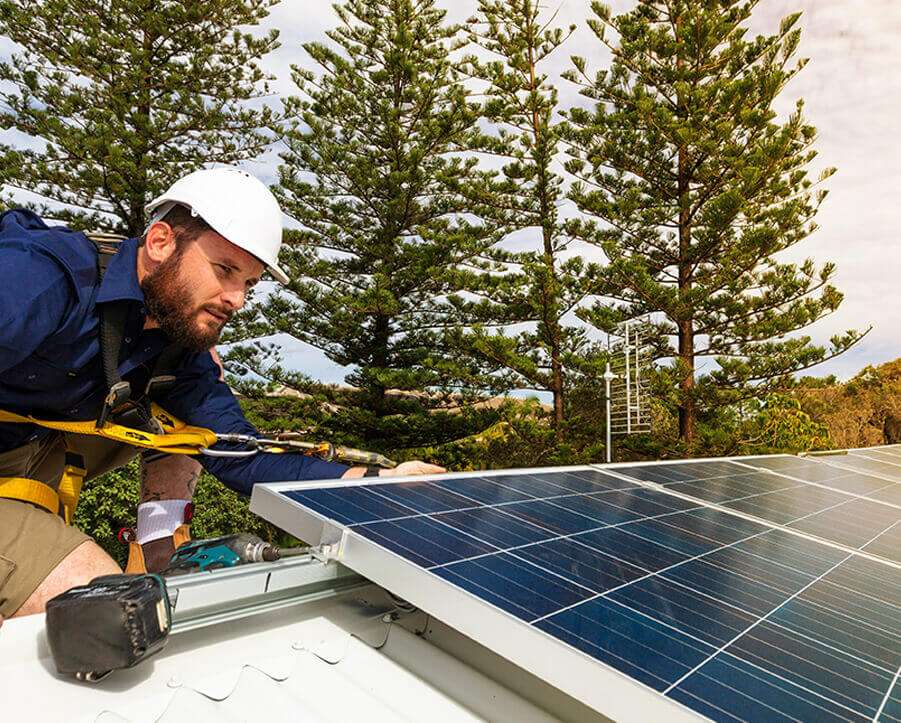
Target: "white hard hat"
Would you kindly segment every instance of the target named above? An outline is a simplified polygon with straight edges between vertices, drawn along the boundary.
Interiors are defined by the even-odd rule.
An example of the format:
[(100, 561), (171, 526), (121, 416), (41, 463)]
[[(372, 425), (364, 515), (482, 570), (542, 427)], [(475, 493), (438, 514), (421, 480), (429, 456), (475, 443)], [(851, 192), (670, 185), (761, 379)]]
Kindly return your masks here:
[(288, 283), (288, 277), (278, 265), (278, 254), (282, 241), (282, 216), (277, 201), (266, 185), (247, 172), (232, 166), (225, 166), (195, 171), (178, 180), (165, 192), (144, 207), (150, 216), (149, 225), (160, 220), (177, 204), (190, 208), (193, 214), (200, 217), (214, 230), (230, 242), (248, 252), (264, 263), (275, 279), (284, 285)]

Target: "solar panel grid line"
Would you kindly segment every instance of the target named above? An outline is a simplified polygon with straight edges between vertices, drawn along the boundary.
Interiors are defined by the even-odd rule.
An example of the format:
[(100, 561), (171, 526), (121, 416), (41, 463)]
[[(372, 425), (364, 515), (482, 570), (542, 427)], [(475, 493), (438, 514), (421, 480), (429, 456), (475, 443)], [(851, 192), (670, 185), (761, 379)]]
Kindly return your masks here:
[(895, 455), (884, 453), (877, 456), (870, 454), (865, 454), (853, 453), (851, 456), (876, 462), (896, 468), (901, 472), (901, 458)]
[[(392, 504), (406, 509), (409, 514), (403, 514), (392, 517), (380, 518), (380, 521), (397, 521), (421, 515), (423, 512), (386, 495), (379, 491), (372, 489), (372, 483), (368, 484), (348, 485), (348, 487), (357, 487), (377, 495)], [(572, 492), (566, 493), (544, 498), (530, 498), (527, 494), (504, 502), (493, 503), (491, 507), (501, 507), (507, 505), (513, 505), (536, 499), (548, 501), (572, 497), (581, 497), (586, 493)], [(482, 508), (485, 503), (468, 496), (463, 492), (455, 490), (454, 495), (472, 501), (472, 506), (453, 508), (453, 511), (462, 511)], [(326, 492), (331, 489), (344, 489), (343, 485), (331, 485), (318, 488)], [(427, 481), (421, 479), (413, 478), (397, 483), (387, 483), (400, 485), (414, 482)], [(517, 489), (498, 484), (498, 486), (515, 493), (520, 494)], [(593, 494), (604, 494), (608, 492), (627, 491), (623, 490), (615, 490), (599, 491)], [(435, 481), (440, 484), (443, 480), (429, 478), (429, 481)], [(473, 477), (475, 481), (483, 478)], [(379, 481), (378, 485), (385, 484)], [(303, 488), (299, 492), (304, 492)]]
[[(487, 555), (494, 554), (493, 551), (491, 552), (487, 552), (482, 554)], [(546, 571), (552, 574), (557, 574), (552, 571), (553, 570), (548, 570)], [(532, 544), (540, 544), (541, 541), (537, 542)], [(462, 531), (460, 532), (464, 532), (466, 531)], [(575, 542), (579, 542), (578, 540)], [(528, 560), (525, 562), (529, 562)]]
[[(787, 598), (775, 608), (753, 622), (748, 628), (737, 635), (706, 660), (696, 665), (694, 669), (685, 674), (678, 680), (671, 684), (664, 694), (668, 693), (679, 686), (690, 676), (719, 655), (725, 652), (754, 629), (765, 622), (770, 616), (775, 614), (818, 582), (824, 579), (828, 574), (837, 569), (854, 556), (849, 554), (802, 588)], [(886, 699), (891, 692), (894, 682), (890, 682), (886, 694)], [(768, 674), (773, 674), (771, 670), (765, 670)], [(789, 681), (795, 685), (796, 681)], [(879, 717), (878, 712), (874, 719)], [(750, 662), (745, 658), (745, 662)], [(810, 691), (818, 695), (815, 691)]]
[(723, 652), (744, 635), (762, 623), (775, 613), (808, 589), (817, 582), (822, 579), (828, 574), (850, 559), (850, 554), (844, 558), (799, 590), (787, 598), (774, 609), (757, 619), (746, 629), (722, 646), (712, 655), (706, 660), (699, 664), (692, 670), (670, 685), (664, 693), (665, 694), (680, 684), (689, 676), (718, 654)]
[[(776, 529), (780, 529), (803, 538), (830, 546), (841, 551), (858, 554), (874, 561), (891, 565), (901, 570), (901, 564), (877, 555), (831, 540), (780, 524), (728, 507), (722, 504), (706, 501), (702, 501), (705, 506), (723, 513), (734, 515), (751, 522), (756, 522)], [(698, 499), (656, 483), (638, 480), (643, 486), (690, 501), (698, 501)], [(793, 524), (827, 510), (818, 510), (817, 512), (792, 520), (789, 524)], [(616, 471), (608, 469), (607, 471)]]
[[(577, 544), (583, 544), (581, 541), (575, 538), (592, 532), (617, 528), (625, 528), (631, 524), (643, 522), (650, 520), (659, 520), (688, 512), (694, 509), (699, 509), (703, 507), (703, 503), (700, 503), (695, 507), (684, 509), (679, 509), (657, 515), (638, 518), (608, 525), (601, 525), (587, 529), (581, 532), (558, 535), (554, 537), (546, 538), (523, 544), (518, 546), (514, 546), (503, 548), (499, 548), (476, 555), (455, 560), (451, 563), (445, 563), (441, 565), (433, 565), (425, 569), (434, 569), (449, 564), (455, 564), (459, 562), (468, 562), (479, 558), (496, 554), (497, 550), (501, 550), (509, 553), (514, 554), (518, 551), (534, 546), (541, 545), (561, 540), (571, 540)], [(445, 514), (449, 514), (452, 510), (444, 513), (434, 513), (436, 516), (428, 516), (434, 521), (447, 526), (454, 531), (472, 538), (482, 541), (464, 530), (447, 525), (440, 517)], [(393, 522), (399, 519), (408, 519), (411, 517), (426, 516), (428, 515), (414, 515), (409, 517), (380, 520), (380, 522)], [(505, 505), (514, 504), (512, 503), (500, 503), (491, 506), (489, 509), (497, 509)], [(614, 555), (608, 553), (608, 556), (618, 560)], [(538, 523), (530, 523), (537, 527), (541, 525)], [(498, 509), (502, 514), (506, 514), (503, 509)], [(484, 508), (465, 508), (468, 509), (486, 509)], [(756, 495), (750, 495), (747, 497), (755, 497)], [(374, 490), (372, 490), (374, 494), (378, 493)], [(551, 571), (547, 571), (553, 574), (557, 574)], [(352, 525), (351, 528), (355, 527), (357, 525)], [(767, 493), (757, 493), (758, 495)], [(749, 538), (744, 538), (741, 542)], [(719, 548), (714, 548), (714, 551)], [(540, 501), (547, 501), (547, 499)]]
[[(546, 503), (587, 520), (598, 521), (589, 515), (577, 512), (556, 503), (563, 498), (576, 497), (587, 497), (583, 494), (576, 493), (554, 497), (517, 500), (487, 505), (477, 502), (472, 506), (428, 513), (418, 511), (414, 514), (397, 517), (380, 519), (379, 522), (395, 522), (426, 515), (444, 515), (459, 512), (464, 512), (491, 509), (511, 517), (511, 523), (515, 521), (523, 522), (524, 521), (510, 514), (507, 508), (517, 505), (539, 502)], [(687, 508), (678, 508), (668, 512), (627, 520), (622, 523), (615, 523), (611, 525), (601, 524), (587, 528), (582, 531), (587, 532), (593, 530), (644, 519), (653, 519), (683, 512)], [(383, 496), (378, 489), (371, 489), (372, 494)], [(610, 494), (621, 492), (628, 492), (628, 490), (609, 490)], [(605, 493), (594, 493), (597, 497), (591, 497), (591, 499), (601, 498)], [(529, 522), (533, 526), (542, 527), (541, 522)], [(692, 509), (702, 507), (703, 503), (697, 502)], [(556, 537), (567, 537), (566, 533)], [(619, 507), (613, 503), (609, 504), (613, 507)], [(443, 520), (438, 520), (445, 524)]]
[[(901, 633), (897, 630), (892, 630), (890, 625), (882, 626), (880, 622), (868, 617), (850, 615), (847, 610), (838, 608), (807, 597), (804, 603), (818, 609), (819, 621), (824, 616), (844, 618), (848, 622), (862, 625), (882, 634), (896, 639), (901, 645)], [(847, 588), (836, 585), (847, 592), (852, 592), (859, 597), (867, 597), (865, 593)], [(894, 621), (898, 606), (894, 606), (890, 620)], [(830, 585), (835, 583), (827, 580)], [(732, 604), (726, 602), (727, 606)]]
[[(898, 636), (897, 631), (891, 629), (887, 626), (883, 626), (880, 622), (853, 616), (842, 610), (837, 609), (821, 602), (807, 600), (810, 605), (817, 608), (825, 613), (829, 613), (835, 616), (843, 617), (850, 622), (861, 623), (873, 628), (876, 631), (891, 636)], [(850, 592), (854, 592), (859, 597), (866, 597), (865, 594), (855, 591), (851, 591), (846, 588), (844, 589)], [(869, 600), (875, 600), (873, 597)]]
[[(608, 596), (608, 595), (635, 583), (662, 574), (683, 564), (702, 559), (707, 556), (725, 549), (747, 541), (767, 533), (769, 530), (765, 530), (739, 539), (732, 543), (727, 544), (721, 547), (714, 548), (708, 551), (680, 561), (661, 569), (654, 571), (649, 571), (646, 575), (597, 594), (591, 599)], [(547, 615), (537, 618), (530, 622), (534, 623), (561, 612), (565, 612), (568, 609), (588, 600), (562, 608)]]
[[(818, 716), (817, 720), (845, 721), (852, 720), (867, 720), (859, 712), (814, 690), (750, 661), (725, 653), (721, 653), (706, 664), (722, 663), (730, 667), (742, 666), (760, 674), (759, 681), (765, 683), (767, 677), (775, 679), (784, 684), (779, 690), (781, 709), (762, 701), (735, 687), (721, 680), (715, 682), (728, 689), (733, 696), (741, 696), (757, 706), (763, 706), (772, 712), (772, 718), (767, 720), (784, 720), (799, 721), (805, 719), (786, 715), (786, 696), (802, 702), (817, 709)], [(674, 694), (687, 694), (708, 707), (714, 707), (709, 699), (688, 693), (683, 687), (676, 687), (667, 696), (679, 700)], [(691, 682), (695, 677), (704, 676), (703, 668), (692, 675), (685, 683)], [(747, 718), (734, 716), (730, 712), (729, 717), (746, 722)], [(814, 701), (803, 698), (802, 692), (814, 697)], [(837, 716), (834, 708), (841, 708)]]
[[(674, 510), (656, 515), (638, 518), (632, 520), (589, 528), (577, 533), (562, 534), (507, 548), (498, 548), (498, 550), (511, 553), (534, 546), (572, 538), (578, 535), (609, 529), (623, 527), (630, 524), (652, 520), (658, 520), (682, 514), (693, 509), (700, 509), (701, 505), (691, 508)], [(455, 560), (452, 562), (469, 562), (496, 553), (492, 551)], [(450, 526), (441, 519), (436, 521), (461, 534), (478, 539), (466, 531)], [(503, 505), (494, 505), (489, 508), (468, 508), (471, 509), (497, 509)], [(352, 530), (356, 527), (369, 526), (365, 525), (353, 525), (348, 528)], [(442, 567), (449, 562), (441, 565), (434, 565), (427, 569)], [(383, 520), (387, 522), (393, 522), (398, 520)], [(529, 523), (537, 527), (539, 523)], [(502, 510), (497, 510), (503, 514), (507, 514)], [(434, 518), (427, 515), (420, 515)]]
[[(880, 668), (890, 674), (893, 670), (873, 660), (868, 660), (834, 644), (820, 637), (807, 633), (801, 628), (789, 626), (778, 620), (769, 620), (769, 624), (775, 627), (821, 645), (837, 653), (841, 654), (865, 664)], [(713, 602), (730, 608), (739, 614), (754, 617), (755, 613), (726, 601), (720, 599), (702, 590), (691, 587), (677, 580), (666, 580), (670, 584), (683, 588), (687, 591), (708, 599)], [(894, 636), (896, 645), (901, 643), (901, 638), (898, 638), (897, 633), (892, 631), (884, 631), (887, 637)], [(850, 623), (867, 625), (867, 621), (863, 621), (856, 618), (847, 617)], [(715, 620), (707, 616), (700, 616), (710, 622), (715, 623)], [(682, 607), (668, 599), (668, 605)], [(816, 620), (812, 617), (808, 617), (812, 621)], [(886, 648), (887, 653), (891, 650)], [(692, 610), (690, 607), (685, 610)], [(779, 611), (774, 610), (773, 614)]]
[[(461, 509), (439, 512), (418, 512), (412, 516), (430, 520), (430, 524), (442, 528), (458, 537), (482, 543), (484, 551), (470, 559), (485, 558), (497, 579), (484, 578), (488, 587), (474, 587), (483, 595), (473, 594), (459, 584), (456, 589), (490, 605), (490, 596), (506, 589), (509, 597), (518, 599), (530, 595), (539, 599), (549, 612), (537, 616), (529, 612), (530, 606), (519, 610), (519, 617), (496, 604), (493, 609), (514, 620), (555, 623), (553, 616), (584, 606), (583, 610), (604, 600), (606, 604), (645, 621), (651, 634), (650, 641), (663, 630), (669, 630), (673, 640), (691, 640), (694, 652), (707, 651), (706, 660), (713, 660), (719, 648), (709, 642), (720, 639), (726, 645), (737, 637), (725, 638), (731, 624), (722, 627), (725, 620), (754, 620), (755, 614), (762, 617), (752, 624), (746, 630), (763, 631), (751, 633), (746, 640), (759, 640), (764, 657), (754, 658), (758, 653), (745, 642), (728, 653), (728, 665), (741, 672), (730, 690), (736, 695), (779, 714), (791, 709), (771, 708), (774, 680), (786, 696), (793, 696), (801, 707), (815, 705), (824, 718), (837, 716), (835, 705), (847, 711), (839, 717), (860, 716), (861, 706), (867, 705), (867, 718), (876, 711), (876, 704), (881, 699), (880, 712), (890, 700), (895, 705), (891, 687), (896, 684), (897, 672), (890, 667), (897, 632), (891, 608), (879, 607), (881, 600), (894, 600), (898, 594), (873, 588), (872, 593), (866, 585), (877, 585), (883, 576), (877, 568), (884, 569), (885, 562), (879, 556), (861, 554), (856, 550), (845, 550), (842, 545), (827, 545), (816, 535), (798, 534), (796, 530), (750, 515), (743, 524), (761, 526), (760, 530), (723, 543), (719, 532), (707, 539), (709, 543), (720, 542), (708, 550), (691, 539), (700, 530), (710, 535), (708, 528), (679, 522), (690, 515), (710, 521), (720, 519), (737, 521), (743, 517), (735, 511), (693, 496), (676, 494), (664, 486), (618, 474), (615, 467), (596, 470), (633, 486), (629, 494), (647, 500), (678, 499), (690, 512), (680, 508), (650, 516), (645, 508), (641, 516), (572, 533), (543, 538), (510, 547), (498, 547), (504, 541), (496, 536), (495, 525), (499, 518), (514, 518), (513, 512), (533, 502), (540, 502), (550, 508), (578, 514), (577, 503), (586, 505), (597, 498), (618, 501), (627, 507), (623, 490), (609, 490), (588, 495), (578, 493), (559, 495), (551, 499), (534, 498), (526, 502), (515, 500), (488, 505), (478, 501), (468, 509), (483, 525), (470, 527), (476, 534), (470, 535), (465, 526), (467, 522), (450, 516), (459, 513)], [(776, 470), (752, 468), (748, 474), (723, 474), (724, 469), (742, 469), (734, 466), (737, 460), (723, 460), (733, 465), (702, 464), (701, 474), (693, 478), (707, 481), (713, 493), (730, 502), (738, 502), (746, 497), (778, 499), (778, 495), (808, 487), (809, 481), (800, 479), (794, 480)], [(617, 578), (606, 577), (606, 587), (594, 592), (591, 573), (585, 576), (574, 568), (568, 573), (551, 558), (534, 555), (529, 550), (539, 551), (547, 543), (556, 543), (558, 551), (583, 550), (597, 554), (598, 558), (609, 559), (621, 581), (612, 587), (608, 584)], [(698, 581), (690, 576), (665, 577), (669, 573), (698, 560), (708, 569), (719, 569), (721, 573), (745, 580), (750, 587), (737, 597), (732, 594), (725, 595), (720, 582), (713, 588), (696, 587)], [(877, 668), (883, 672), (875, 678), (881, 686), (887, 686), (885, 693), (878, 687), (878, 697), (852, 693), (850, 697), (828, 685), (842, 685), (836, 671), (841, 671), (842, 667), (864, 671)], [(861, 495), (849, 494), (844, 490), (825, 488), (831, 497), (820, 497), (821, 505), (836, 499), (842, 500), (812, 510), (791, 520), (788, 524), (858, 503), (869, 504), (874, 502)], [(672, 652), (670, 669), (683, 671), (677, 676), (654, 679), (667, 682), (666, 690), (671, 690), (695, 670), (707, 680), (720, 684), (716, 673), (710, 678), (702, 656), (696, 659), (692, 668), (684, 664), (689, 659), (680, 653)], [(644, 552), (636, 554), (643, 544), (653, 544), (657, 550), (683, 554), (662, 567), (657, 564), (642, 575), (636, 577), (634, 563), (642, 564)], [(625, 648), (621, 645), (599, 649), (592, 655), (577, 647), (571, 649), (580, 652), (590, 660), (603, 660), (619, 651), (620, 671), (636, 664), (634, 646), (640, 642), (629, 640)], [(539, 485), (534, 470), (520, 472), (525, 480), (516, 480), (507, 473), (507, 483), (512, 492), (526, 490), (531, 493), (542, 493), (554, 487), (553, 480), (543, 479)], [(549, 597), (544, 593), (554, 588), (542, 588), (536, 592), (528, 583), (529, 575), (579, 593), (568, 605), (561, 607), (557, 604), (562, 599), (552, 592)], [(819, 565), (815, 558), (804, 558), (808, 553), (817, 552), (815, 557), (823, 560), (827, 550), (843, 552), (843, 557), (813, 576), (806, 572), (795, 581), (788, 573)], [(704, 685), (693, 684), (677, 694), (691, 697), (699, 703), (692, 708), (703, 713), (711, 707), (718, 711)], [(734, 496), (744, 489), (746, 483), (766, 478), (799, 482), (793, 485), (775, 484), (756, 494)], [(858, 582), (844, 574), (835, 580), (824, 578), (853, 558), (858, 574), (873, 575)], [(758, 701), (755, 696), (748, 697), (748, 672), (771, 692)], [(766, 652), (781, 639), (791, 642), (791, 646), (777, 655), (789, 656), (784, 660), (771, 658), (776, 652)], [(781, 551), (771, 561), (765, 556), (773, 550), (771, 544), (758, 544), (760, 539), (775, 539)], [(863, 547), (894, 530), (897, 520), (863, 542)], [(691, 475), (670, 475), (670, 484), (681, 485), (681, 489), (690, 489), (692, 485), (672, 481), (693, 479)], [(860, 593), (852, 607), (846, 607), (847, 598), (841, 590), (852, 590)], [(752, 598), (746, 597), (770, 589), (768, 594), (757, 598), (751, 610), (742, 606)], [(539, 518), (519, 517), (515, 524), (532, 527), (533, 522), (540, 524)], [(799, 545), (797, 555), (790, 553), (792, 539), (804, 540), (812, 546)], [(396, 557), (403, 564), (411, 563), (389, 547), (381, 547), (387, 555)], [(628, 539), (636, 539), (624, 547), (619, 541), (606, 549), (597, 543)], [(400, 498), (375, 491), (374, 496), (395, 503), (402, 502)], [(432, 567), (448, 569), (468, 559), (457, 559)], [(787, 665), (786, 673), (791, 679), (774, 674), (773, 666)], [(475, 585), (483, 579), (475, 577), (460, 579), (462, 584)], [(649, 661), (643, 674), (652, 675), (651, 671), (661, 672)], [(826, 677), (820, 681), (809, 669), (820, 669)], [(562, 632), (549, 639), (567, 642)], [(354, 529), (349, 528), (346, 536), (349, 541), (354, 538)], [(687, 616), (696, 613), (696, 620), (686, 624)], [(837, 625), (837, 630), (830, 636), (829, 624)], [(791, 464), (796, 458), (783, 457), (785, 464)], [(666, 472), (669, 465), (660, 462), (661, 472)], [(375, 523), (360, 523), (356, 527), (361, 529)], [(798, 666), (807, 668), (809, 672), (799, 674)], [(785, 570), (784, 581), (780, 581), (779, 570)], [(607, 535), (596, 540), (591, 536), (601, 533)], [(820, 590), (816, 595), (806, 595), (814, 589)], [(860, 673), (853, 677), (859, 687)], [(508, 559), (512, 567), (499, 564)], [(503, 487), (504, 480), (491, 480)], [(496, 476), (473, 473), (474, 477)], [(580, 638), (584, 644), (592, 644), (588, 639)], [(676, 538), (668, 530), (678, 530)], [(662, 596), (668, 589), (670, 600)], [(697, 610), (692, 609), (692, 601), (697, 602)], [(845, 706), (841, 700), (847, 700), (852, 707)], [(825, 587), (813, 588), (820, 581)], [(790, 609), (792, 614), (787, 616), (782, 612)], [(818, 613), (824, 616), (823, 622), (817, 618)], [(843, 584), (852, 584), (854, 588), (845, 588)], [(619, 569), (625, 571), (626, 578), (621, 576)], [(571, 561), (581, 559), (578, 553)], [(805, 687), (805, 681), (809, 681), (811, 687)], [(572, 468), (563, 468), (568, 474)], [(807, 499), (806, 494), (797, 499)], [(607, 505), (605, 510), (617, 505)], [(565, 543), (570, 547), (560, 548)]]
[(892, 683), (887, 690), (873, 719), (874, 723), (880, 721), (881, 716), (890, 698), (892, 692), (897, 685), (899, 685), (899, 678), (901, 678), (901, 665), (895, 673)]
[[(528, 564), (532, 564), (541, 569), (545, 572), (565, 580), (566, 579), (561, 576), (557, 575), (558, 574), (554, 571), (536, 564), (532, 561), (528, 560), (521, 560), (524, 562)], [(741, 542), (749, 538), (743, 538), (735, 543)], [(487, 552), (489, 553), (484, 553), (484, 555), (488, 555), (495, 554), (492, 552)], [(769, 531), (767, 530), (764, 531), (757, 534), (764, 534)], [(712, 551), (716, 551), (721, 548), (716, 548)], [(511, 581), (511, 583), (515, 584), (515, 581)], [(582, 601), (579, 601), (575, 604), (577, 604)], [(677, 564), (681, 564), (681, 562), (679, 563), (675, 563)], [(580, 584), (577, 581), (576, 584)], [(632, 582), (638, 582), (636, 581), (638, 580), (634, 581)], [(631, 583), (627, 583), (625, 584), (629, 584)], [(589, 588), (584, 588), (587, 589)], [(607, 591), (610, 592), (612, 591)]]
[[(853, 709), (847, 707), (839, 702), (827, 697), (821, 693), (818, 692), (795, 681), (792, 681), (774, 672), (770, 669), (767, 669), (753, 662), (746, 659), (741, 659), (743, 663), (762, 673), (775, 676), (789, 685), (809, 693), (815, 696), (823, 701), (827, 701), (836, 705), (838, 705), (851, 713), (856, 713)], [(639, 615), (659, 625), (661, 625), (682, 636), (686, 636), (694, 640), (699, 644), (707, 646), (714, 650), (710, 645), (693, 634), (652, 616), (614, 599), (605, 597), (605, 598), (631, 612)], [(698, 665), (698, 669), (702, 665), (715, 657), (717, 653), (713, 653), (702, 663)], [(669, 687), (674, 688), (678, 683), (678, 682)], [(810, 584), (812, 585), (817, 580), (813, 580)], [(587, 600), (582, 603), (587, 603), (592, 600)], [(733, 689), (734, 692), (739, 693), (740, 692)], [(664, 693), (669, 692), (668, 688)], [(687, 677), (688, 673), (684, 676)]]
[(901, 460), (897, 459), (894, 455), (870, 451), (849, 451), (849, 456), (853, 457), (857, 457), (886, 464), (892, 465), (897, 467), (901, 467)]
[(816, 460), (835, 469), (864, 474), (891, 482), (897, 483), (898, 479), (893, 470), (890, 473), (883, 470), (866, 469), (861, 467), (856, 467), (846, 462), (843, 464), (837, 460), (828, 459), (819, 456)]
[[(755, 614), (754, 612), (708, 594), (701, 589), (687, 585), (678, 580), (670, 579), (666, 579), (667, 583), (671, 583), (677, 586), (682, 587), (693, 593), (709, 599), (733, 609), (738, 612), (751, 616)], [(623, 585), (616, 589), (607, 590), (603, 595), (609, 596), (616, 592), (618, 589), (627, 587), (628, 585), (636, 586), (641, 583), (643, 579), (653, 577), (659, 577), (665, 574), (666, 570), (659, 570), (658, 572), (640, 579), (637, 579)], [(831, 645), (824, 640), (800, 633), (801, 636), (832, 648), (847, 655), (849, 651), (843, 651)], [(770, 622), (774, 625), (788, 630), (789, 628), (777, 622)], [(724, 548), (718, 548), (707, 554), (720, 553)], [(736, 547), (748, 540), (740, 540), (735, 543)], [(774, 564), (791, 569), (776, 561), (772, 561)], [(771, 531), (767, 530), (759, 534), (766, 535), (771, 534)], [(747, 578), (751, 581), (760, 583), (760, 581)], [(679, 563), (671, 567), (677, 567), (684, 563)], [(890, 634), (897, 635), (891, 631), (885, 631)], [(673, 605), (673, 601), (668, 601), (669, 605)], [(758, 534), (746, 539), (760, 536)], [(860, 658), (858, 659), (862, 662), (868, 662)], [(855, 618), (854, 622), (859, 622)], [(687, 560), (683, 562), (691, 562)], [(836, 564), (841, 564), (841, 560), (840, 562)], [(794, 632), (799, 632), (795, 630)], [(851, 657), (856, 657), (852, 655)]]
[[(778, 471), (760, 467), (754, 467), (742, 462), (736, 461), (736, 463), (761, 472), (766, 472), (789, 479), (794, 480), (809, 486), (819, 487), (862, 499), (873, 499), (868, 494), (874, 494), (892, 487), (898, 483), (897, 481), (887, 482), (884, 486), (876, 488), (872, 492), (865, 495), (838, 488), (827, 484), (823, 482), (810, 481), (793, 475), (785, 471)], [(893, 507), (901, 508), (901, 506), (880, 500), (874, 500)], [(837, 479), (842, 479), (853, 476), (853, 473), (848, 475), (843, 475)]]

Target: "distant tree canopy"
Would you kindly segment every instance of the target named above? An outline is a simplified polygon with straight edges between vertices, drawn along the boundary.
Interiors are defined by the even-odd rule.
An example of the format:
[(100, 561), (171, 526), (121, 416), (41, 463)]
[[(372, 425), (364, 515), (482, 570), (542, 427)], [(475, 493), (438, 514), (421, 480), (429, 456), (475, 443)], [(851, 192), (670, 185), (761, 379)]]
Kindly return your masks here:
[[(486, 253), (492, 262), (488, 270), (461, 276), (468, 294), (451, 297), (459, 324), (447, 334), (461, 355), (473, 359), (483, 374), (472, 385), (486, 389), (528, 389), (552, 394), (553, 422), (558, 440), (563, 441), (568, 375), (577, 374), (587, 342), (584, 331), (564, 319), (586, 297), (582, 258), (565, 255), (570, 244), (557, 210), (564, 197), (563, 179), (555, 163), (560, 147), (557, 90), (543, 70), (547, 58), (562, 45), (575, 26), (566, 29), (550, 27), (534, 0), (481, 0), (477, 14), (467, 24), (470, 42), (483, 53), (465, 56), (462, 66), (464, 73), (486, 86), (479, 92), (485, 99), (478, 110), (487, 123), (469, 135), (468, 149), (500, 161), (502, 168), (474, 173), (462, 189), (473, 212), (507, 239), (526, 230), (539, 232), (537, 248), (514, 252), (500, 244)], [(521, 331), (510, 332), (512, 325), (529, 325)]]
[(144, 206), (179, 177), (207, 162), (232, 162), (255, 158), (271, 141), (269, 130), (276, 120), (271, 110), (250, 108), (246, 103), (267, 94), (266, 77), (256, 61), (277, 46), (277, 30), (255, 37), (242, 29), (262, 22), (277, 0), (200, 0), (196, 2), (167, 2), (88, 0), (79, 3), (2, 0), (0, 4), (0, 32), (19, 46), (9, 61), (0, 64), (0, 125), (17, 131), (31, 139), (7, 147), (2, 171), (7, 185), (38, 195), (37, 208), (76, 227), (102, 228), (136, 236), (144, 229)]
[[(658, 356), (676, 360), (680, 437), (691, 443), (700, 410), (762, 396), (786, 383), (790, 376), (847, 350), (862, 336), (853, 330), (833, 338), (829, 348), (811, 344), (809, 336), (797, 334), (837, 308), (843, 297), (831, 283), (834, 264), (786, 263), (775, 256), (805, 239), (817, 228), (813, 220), (827, 192), (816, 187), (834, 172), (827, 168), (816, 182), (807, 176), (817, 132), (802, 117), (802, 101), (783, 123), (777, 119), (772, 103), (807, 61), (792, 61), (799, 42), (798, 13), (784, 18), (777, 34), (747, 39), (745, 26), (758, 0), (640, 0), (634, 9), (614, 18), (607, 7), (595, 1), (589, 25), (600, 43), (613, 54), (611, 67), (589, 75), (585, 59), (574, 58), (574, 68), (564, 76), (582, 87), (582, 94), (596, 103), (593, 109), (574, 108), (568, 113), (569, 171), (576, 179), (569, 195), (589, 219), (570, 223), (571, 233), (601, 248), (607, 260), (590, 268), (599, 302), (581, 312), (582, 318), (606, 332), (621, 320), (651, 313), (661, 334)], [(699, 359), (712, 358), (718, 366), (706, 374), (699, 374)]]
[(284, 211), (301, 225), (283, 251), (282, 261), (292, 281), (288, 293), (272, 296), (243, 318), (247, 333), (282, 331), (323, 350), (332, 361), (356, 368), (347, 381), (368, 391), (368, 403), (375, 409), (384, 409), (386, 389), (428, 389), (460, 374), (457, 361), (442, 349), (440, 331), (457, 322), (444, 297), (454, 289), (453, 270), (474, 260), (491, 242), (490, 229), (468, 222), (466, 200), (454, 189), (470, 172), (476, 161), (456, 155), (477, 118), (449, 56), (457, 44), (458, 28), (446, 24), (434, 0), (354, 0), (335, 8), (342, 24), (327, 34), (338, 48), (316, 42), (303, 45), (322, 74), (294, 66), (292, 75), (302, 95), (285, 99), (287, 130), (277, 193)]

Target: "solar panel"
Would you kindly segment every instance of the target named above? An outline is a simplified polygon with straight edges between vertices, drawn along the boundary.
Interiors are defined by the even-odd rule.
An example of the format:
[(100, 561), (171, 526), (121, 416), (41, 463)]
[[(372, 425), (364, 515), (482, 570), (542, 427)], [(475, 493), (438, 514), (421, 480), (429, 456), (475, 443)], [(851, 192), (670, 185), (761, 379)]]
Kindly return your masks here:
[(326, 541), (345, 564), (605, 714), (615, 718), (677, 717), (687, 709), (718, 720), (896, 720), (901, 716), (901, 687), (897, 682), (901, 656), (901, 572), (889, 561), (901, 549), (897, 507), (819, 484), (834, 479), (820, 474), (816, 483), (805, 481), (795, 458), (773, 457), (729, 460), (454, 475), (405, 481), (290, 483), (255, 486), (253, 510), (309, 542)]
[(759, 519), (810, 533), (822, 539), (901, 562), (901, 481), (901, 465), (891, 465), (862, 458), (864, 467), (880, 466), (880, 477), (853, 470), (857, 456), (837, 456), (800, 458), (784, 456), (736, 459), (726, 462), (684, 462), (614, 467), (615, 472), (627, 477), (660, 485), (669, 492), (683, 494), (747, 514)]

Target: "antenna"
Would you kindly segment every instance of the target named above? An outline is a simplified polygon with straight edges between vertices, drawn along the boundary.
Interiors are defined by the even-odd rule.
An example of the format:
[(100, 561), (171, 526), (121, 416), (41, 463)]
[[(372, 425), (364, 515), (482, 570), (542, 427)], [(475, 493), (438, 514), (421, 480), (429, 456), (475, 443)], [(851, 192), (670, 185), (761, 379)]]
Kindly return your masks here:
[(607, 400), (607, 443), (606, 447), (607, 463), (612, 461), (612, 436), (650, 432), (649, 376), (648, 372), (651, 361), (651, 349), (652, 328), (648, 315), (624, 321), (616, 326), (615, 336), (619, 339), (611, 345), (608, 335), (609, 358), (604, 376)]

